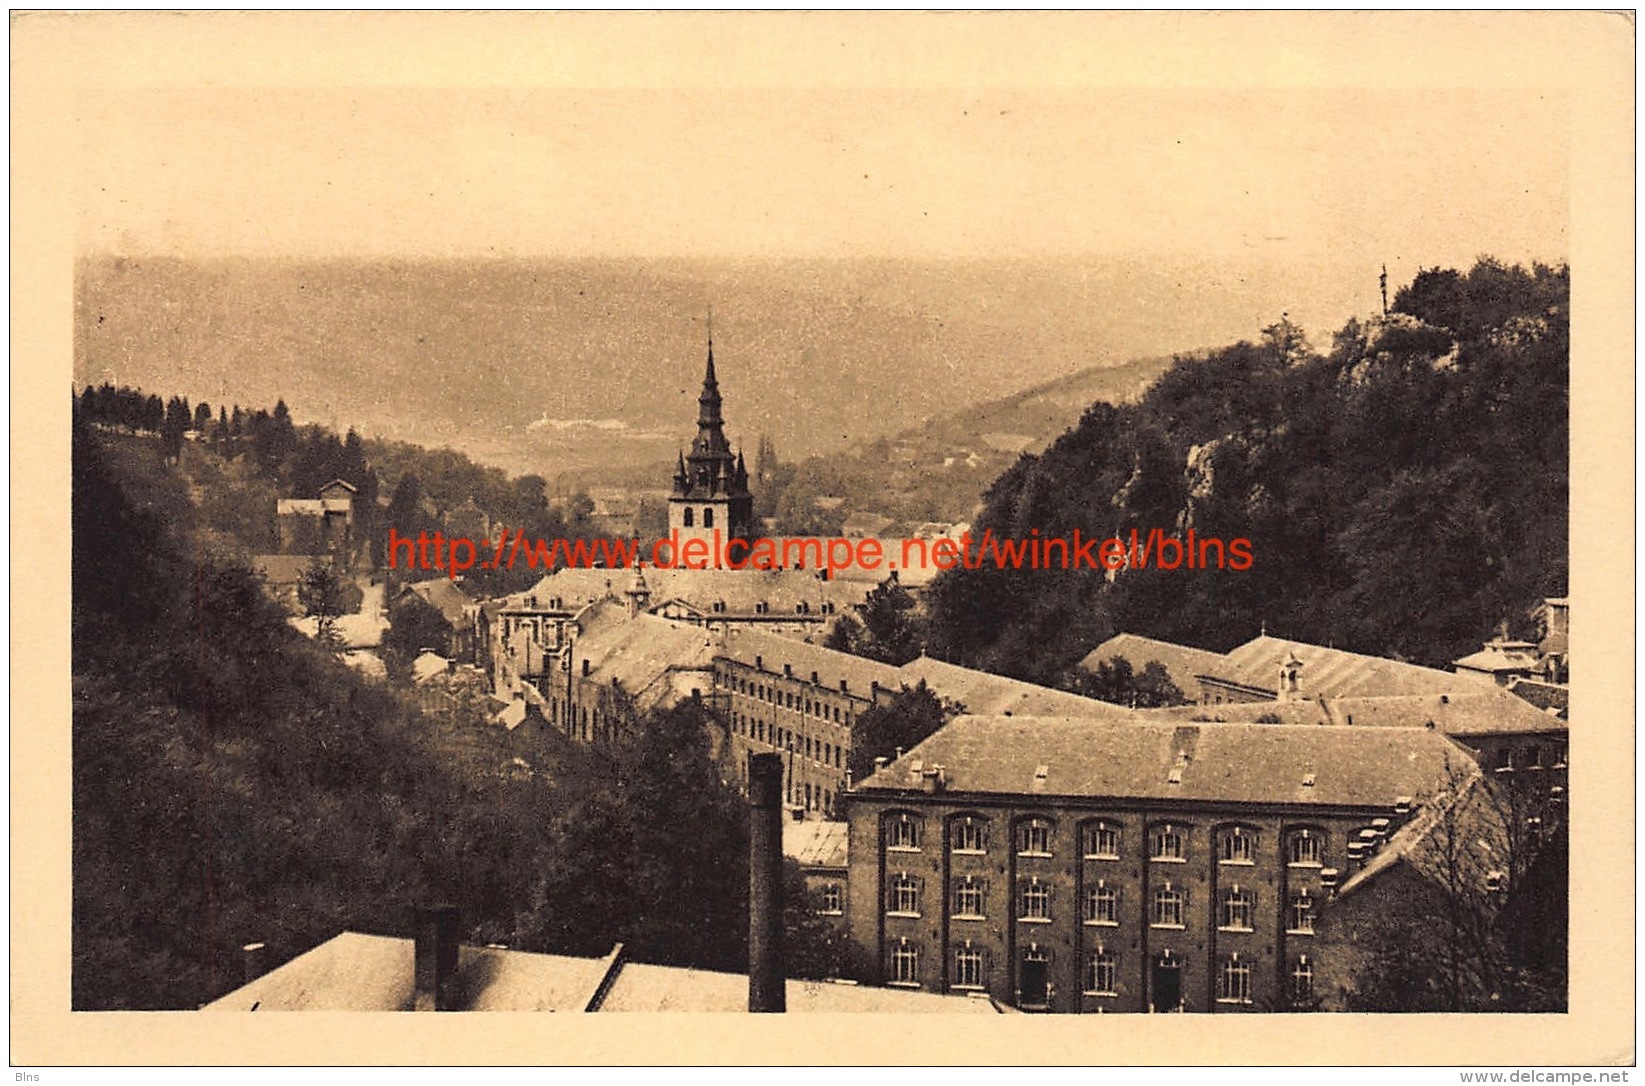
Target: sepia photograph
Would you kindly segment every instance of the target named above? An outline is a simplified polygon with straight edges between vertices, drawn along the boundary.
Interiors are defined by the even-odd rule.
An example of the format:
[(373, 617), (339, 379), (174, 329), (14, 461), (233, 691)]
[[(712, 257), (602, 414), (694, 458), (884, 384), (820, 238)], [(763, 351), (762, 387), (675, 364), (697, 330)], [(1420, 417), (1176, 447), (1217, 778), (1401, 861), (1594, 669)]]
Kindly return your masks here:
[[(1600, 14), (436, 13), (13, 14), (13, 1063), (1419, 1063), (1632, 1064), (1634, 868), (1593, 858), (1632, 823), (1632, 16)], [(1628, 935), (1598, 966), (1580, 885)], [(34, 645), (19, 599), (45, 591), (46, 626)], [(628, 1016), (610, 1033), (540, 1014)], [(1059, 1037), (1037, 1052), (1003, 1038)]]

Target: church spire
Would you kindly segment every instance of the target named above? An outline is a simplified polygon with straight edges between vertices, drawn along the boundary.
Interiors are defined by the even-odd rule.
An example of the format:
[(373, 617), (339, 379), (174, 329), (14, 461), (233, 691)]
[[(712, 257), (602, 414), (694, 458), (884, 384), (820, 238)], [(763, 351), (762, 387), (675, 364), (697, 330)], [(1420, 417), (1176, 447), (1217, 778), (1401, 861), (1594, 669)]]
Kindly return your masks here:
[(691, 460), (696, 461), (706, 459), (730, 459), (729, 445), (723, 433), (722, 403), (714, 363), (711, 331), (708, 342), (708, 354), (702, 390), (699, 399), (698, 433), (692, 444)]

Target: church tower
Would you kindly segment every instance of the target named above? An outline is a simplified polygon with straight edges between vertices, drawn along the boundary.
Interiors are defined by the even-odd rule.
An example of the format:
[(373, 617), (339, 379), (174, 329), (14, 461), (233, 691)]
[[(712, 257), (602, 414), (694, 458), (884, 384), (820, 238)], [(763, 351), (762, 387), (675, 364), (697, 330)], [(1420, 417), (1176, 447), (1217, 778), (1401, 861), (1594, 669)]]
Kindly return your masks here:
[(712, 544), (716, 531), (722, 548), (732, 538), (748, 539), (752, 535), (753, 501), (747, 472), (741, 452), (733, 453), (723, 431), (722, 402), (718, 386), (710, 332), (706, 370), (699, 400), (698, 429), (689, 453), (679, 457), (668, 508), (669, 534), (676, 532), (681, 543), (697, 537)]

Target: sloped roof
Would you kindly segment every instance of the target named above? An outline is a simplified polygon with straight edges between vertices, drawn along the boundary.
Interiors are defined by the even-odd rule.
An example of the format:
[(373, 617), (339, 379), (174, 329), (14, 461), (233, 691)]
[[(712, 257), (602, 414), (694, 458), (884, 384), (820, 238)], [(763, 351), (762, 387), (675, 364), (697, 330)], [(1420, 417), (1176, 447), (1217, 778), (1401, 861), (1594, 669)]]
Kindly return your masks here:
[(1397, 727), (1425, 727), (1430, 723), (1444, 734), (1461, 737), (1501, 734), (1523, 734), (1567, 731), (1567, 724), (1555, 715), (1541, 710), (1502, 687), (1492, 685), (1470, 693), (1339, 699), (1327, 703), (1333, 723)]
[[(723, 604), (726, 614), (755, 614), (757, 605), (765, 603), (773, 617), (796, 614), (798, 604), (805, 603), (810, 615), (819, 615), (822, 602), (833, 602), (839, 611), (862, 601), (866, 590), (858, 583), (821, 579), (816, 570), (774, 570), (666, 569), (647, 565), (643, 567), (652, 606), (671, 599), (683, 601), (706, 615), (714, 613), (716, 604)], [(508, 597), (512, 606), (527, 606), (527, 600), (534, 597), (542, 607), (555, 598), (572, 607), (610, 596), (621, 598), (633, 581), (632, 569), (562, 569), (543, 577), (527, 591)]]
[(1532, 679), (1519, 679), (1506, 688), (1510, 694), (1527, 702), (1540, 710), (1555, 712), (1563, 718), (1568, 714), (1569, 704), (1569, 686)]
[(254, 556), (251, 560), (253, 570), (263, 576), (271, 585), (284, 586), (299, 583), (307, 569), (312, 565), (315, 559), (313, 555), (295, 555), (276, 554)]
[(1293, 654), (1303, 663), (1299, 671), (1299, 685), (1302, 696), (1344, 697), (1439, 693), (1477, 689), (1473, 678), (1407, 663), (1263, 635), (1228, 652), (1223, 663), (1206, 675), (1274, 693), (1281, 663)]
[[(859, 785), (856, 792), (919, 790), (912, 766), (944, 766), (947, 792), (1010, 795), (1038, 794), (1094, 798), (1380, 807), (1391, 805), (1398, 796), (1427, 796), (1443, 783), (1446, 764), (1468, 761), (1468, 757), (1442, 735), (1424, 730), (1329, 726), (1293, 728), (1237, 723), (1199, 725), (1143, 719), (1135, 716), (1115, 722), (1078, 718), (961, 716)], [(1180, 764), (1180, 784), (1169, 780)]]
[(842, 678), (847, 684), (847, 692), (861, 698), (870, 698), (873, 683), (894, 691), (905, 681), (899, 669), (873, 660), (753, 629), (732, 628), (723, 637), (719, 655), (753, 667), (757, 658), (766, 672), (781, 674), (785, 665), (791, 666), (795, 676), (807, 682), (815, 671), (819, 685), (839, 691)]
[(843, 822), (821, 821), (786, 821), (783, 827), (782, 844), (784, 855), (793, 858), (803, 865), (814, 867), (846, 867), (848, 858), (848, 825)]
[(1167, 642), (1128, 633), (1120, 633), (1100, 644), (1083, 658), (1078, 666), (1087, 671), (1095, 672), (1099, 664), (1118, 658), (1128, 661), (1136, 674), (1140, 674), (1149, 662), (1159, 662), (1166, 670), (1173, 684), (1189, 699), (1197, 698), (1199, 689), (1198, 676), (1215, 673), (1227, 664), (1227, 659), (1223, 654), (1204, 649)]
[[(394, 1011), (412, 1009), (415, 995), (415, 945), (412, 939), (344, 932), (203, 1008), (208, 1011), (243, 1011), (247, 1010)], [(611, 957), (590, 959), (461, 946), (456, 982), (461, 1010), (584, 1012), (612, 963)]]
[(1195, 704), (1136, 710), (1147, 720), (1173, 720), (1192, 723), (1235, 723), (1296, 726), (1323, 725), (1342, 722), (1332, 718), (1322, 699), (1302, 699), (1298, 700), (1241, 702), (1217, 704)]
[(922, 680), (940, 697), (960, 703), (967, 713), (976, 715), (1051, 716), (1062, 715), (1129, 719), (1129, 710), (1118, 705), (922, 656), (898, 669), (903, 682), (912, 687)]
[(1492, 673), (1535, 670), (1540, 662), (1536, 644), (1527, 642), (1505, 642), (1497, 641), (1486, 643), (1480, 650), (1451, 662), (1454, 668)]
[(582, 681), (608, 684), (614, 681), (625, 691), (645, 703), (650, 700), (644, 696), (671, 670), (709, 669), (715, 652), (713, 640), (702, 628), (670, 621), (646, 614), (640, 614), (627, 621), (612, 623), (578, 638), (571, 649), (575, 661), (588, 661), (589, 673)]
[(468, 609), (473, 602), (461, 588), (447, 577), (442, 577), (408, 584), (403, 588), (402, 593), (411, 592), (435, 609), (449, 625), (456, 627), (465, 626), (469, 620)]
[(412, 670), (415, 682), (421, 683), (448, 672), (450, 668), (450, 661), (436, 653), (429, 651), (424, 651), (413, 661)]
[[(470, 1011), (554, 1012), (623, 1011), (747, 1011), (748, 978), (744, 975), (625, 962), (619, 948), (602, 958), (582, 958), (462, 945), (455, 980), (457, 1010)], [(415, 997), (415, 943), (409, 939), (345, 932), (202, 1008), (206, 1011), (401, 1011), (413, 1008)], [(789, 980), (785, 988), (789, 1012), (998, 1013), (991, 1001), (936, 994), (826, 982)]]
[[(1428, 879), (1446, 886), (1454, 879), (1473, 891), (1483, 890), (1490, 873), (1507, 871), (1512, 850), (1503, 824), (1505, 815), (1477, 767), (1471, 763), (1459, 763), (1449, 788), (1424, 805), (1411, 820), (1397, 830), (1381, 849), (1340, 885), (1339, 898), (1347, 898), (1374, 882), (1380, 875), (1402, 864)], [(1434, 836), (1443, 829), (1445, 838), (1455, 834), (1453, 844)]]
[[(638, 1012), (689, 1011), (739, 1012), (747, 1010), (748, 978), (744, 975), (633, 963), (623, 966), (599, 1010)], [(927, 992), (789, 979), (785, 987), (786, 1008), (789, 1013), (998, 1013), (990, 1001)]]
[(1407, 728), (1425, 728), (1431, 725), (1443, 734), (1461, 737), (1495, 734), (1564, 731), (1565, 723), (1514, 696), (1509, 690), (1491, 684), (1477, 683), (1460, 693), (1272, 701), (1187, 705), (1137, 711), (1146, 719), (1192, 722)]

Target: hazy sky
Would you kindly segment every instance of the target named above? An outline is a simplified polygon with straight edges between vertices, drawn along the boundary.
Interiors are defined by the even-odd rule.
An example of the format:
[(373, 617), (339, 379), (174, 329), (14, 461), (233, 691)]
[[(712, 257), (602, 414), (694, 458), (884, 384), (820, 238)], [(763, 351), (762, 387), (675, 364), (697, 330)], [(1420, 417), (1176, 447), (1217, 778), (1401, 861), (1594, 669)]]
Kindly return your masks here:
[(1531, 91), (976, 89), (603, 89), (261, 88), (90, 91), (79, 102), (81, 247), (130, 252), (409, 255), (972, 256), (1167, 253), (1260, 264), (1290, 258), (1463, 264), (1484, 250), (1507, 259), (1561, 259), (1566, 253), (1568, 137), (1562, 96)]

